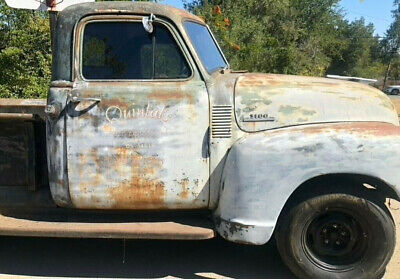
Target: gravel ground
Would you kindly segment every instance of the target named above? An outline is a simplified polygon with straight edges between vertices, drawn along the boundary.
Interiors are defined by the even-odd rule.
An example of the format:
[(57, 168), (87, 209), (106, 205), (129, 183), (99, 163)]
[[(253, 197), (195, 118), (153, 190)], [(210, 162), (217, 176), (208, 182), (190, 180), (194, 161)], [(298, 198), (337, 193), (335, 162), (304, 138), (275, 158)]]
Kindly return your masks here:
[[(274, 244), (258, 247), (237, 245), (218, 239), (207, 241), (127, 241), (124, 249), (123, 241), (119, 240), (88, 239), (65, 239), (0, 237), (0, 278), (140, 278), (180, 278), (191, 279), (212, 278), (219, 279), (234, 278), (253, 279), (264, 278), (295, 279), (281, 261)], [(400, 249), (398, 245), (394, 256), (387, 269), (385, 279), (400, 279)], [(390, 207), (398, 227), (397, 236), (400, 244), (400, 203), (392, 201)]]
[(390, 205), (388, 205), (391, 211), (396, 223), (397, 231), (396, 233), (397, 241), (396, 249), (393, 257), (389, 265), (388, 265), (386, 274), (384, 278), (387, 279), (396, 279), (400, 278), (400, 203), (392, 200)]

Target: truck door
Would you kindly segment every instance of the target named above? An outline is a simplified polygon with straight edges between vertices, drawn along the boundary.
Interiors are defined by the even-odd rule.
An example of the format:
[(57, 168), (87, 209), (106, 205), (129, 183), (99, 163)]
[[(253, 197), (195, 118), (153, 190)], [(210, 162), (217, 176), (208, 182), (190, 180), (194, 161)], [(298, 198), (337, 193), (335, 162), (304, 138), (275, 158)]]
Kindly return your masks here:
[(150, 34), (143, 28), (142, 17), (124, 16), (114, 16), (100, 17), (93, 16), (85, 19), (79, 23), (76, 30), (75, 61), (75, 83), (67, 105), (66, 124), (68, 175), (71, 199), (74, 207), (88, 209), (185, 209), (204, 208), (208, 206), (209, 194), (208, 180), (209, 174), (209, 162), (207, 154), (209, 118), (208, 97), (205, 85), (196, 69), (195, 65), (176, 30), (169, 23), (157, 19), (154, 23), (154, 31)]

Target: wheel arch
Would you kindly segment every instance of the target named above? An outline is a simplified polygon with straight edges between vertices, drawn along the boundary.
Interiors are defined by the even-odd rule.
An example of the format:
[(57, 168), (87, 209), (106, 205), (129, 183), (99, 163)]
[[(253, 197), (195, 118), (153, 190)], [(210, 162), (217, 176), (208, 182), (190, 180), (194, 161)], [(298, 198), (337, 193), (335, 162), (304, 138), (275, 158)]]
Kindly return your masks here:
[[(311, 178), (301, 183), (292, 193), (287, 199), (284, 208), (292, 202), (298, 200), (307, 195), (338, 192), (346, 194), (354, 194), (361, 193), (368, 194), (368, 197), (374, 198), (375, 202), (378, 198), (382, 202), (384, 202), (386, 198), (394, 199), (400, 202), (400, 198), (399, 196), (391, 185), (382, 179), (371, 175), (356, 173), (330, 173), (326, 174), (320, 175)], [(325, 187), (315, 187), (319, 184)]]
[[(266, 243), (271, 237), (279, 217), (287, 204), (300, 193), (306, 193), (316, 188), (332, 190), (333, 185), (338, 185), (340, 181), (347, 186), (353, 186), (341, 189), (345, 193), (349, 191), (354, 193), (361, 192), (369, 194), (371, 198), (379, 199), (382, 204), (387, 197), (399, 200), (400, 187), (400, 159), (400, 131), (398, 127), (385, 124), (377, 124), (373, 126), (362, 126), (348, 125), (325, 126), (318, 129), (313, 126), (268, 132), (249, 135), (236, 143), (230, 150), (226, 161), (222, 177), (222, 182), (218, 207), (214, 213), (217, 231), (225, 238), (231, 241), (261, 245)], [(322, 182), (329, 187), (311, 187)]]

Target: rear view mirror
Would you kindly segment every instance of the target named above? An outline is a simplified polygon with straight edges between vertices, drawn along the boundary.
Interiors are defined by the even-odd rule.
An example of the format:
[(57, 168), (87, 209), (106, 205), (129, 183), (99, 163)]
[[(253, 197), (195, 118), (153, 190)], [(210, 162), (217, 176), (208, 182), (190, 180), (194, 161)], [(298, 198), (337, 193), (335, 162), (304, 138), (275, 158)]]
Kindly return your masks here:
[(147, 32), (151, 34), (154, 30), (153, 23), (155, 19), (156, 18), (154, 14), (152, 14), (148, 17), (143, 17), (142, 22), (144, 28)]

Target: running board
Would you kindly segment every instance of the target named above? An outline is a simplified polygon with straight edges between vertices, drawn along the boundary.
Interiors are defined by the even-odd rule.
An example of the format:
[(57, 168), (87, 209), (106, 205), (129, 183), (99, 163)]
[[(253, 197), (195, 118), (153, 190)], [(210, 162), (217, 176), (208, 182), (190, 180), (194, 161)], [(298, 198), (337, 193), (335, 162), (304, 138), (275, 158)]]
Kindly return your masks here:
[(9, 217), (0, 214), (0, 235), (7, 236), (53, 237), (68, 238), (105, 238), (128, 239), (147, 239), (170, 240), (202, 240), (214, 238), (215, 234), (213, 229), (203, 227), (199, 227), (171, 222), (126, 223), (91, 223), (35, 221), (24, 219)]

